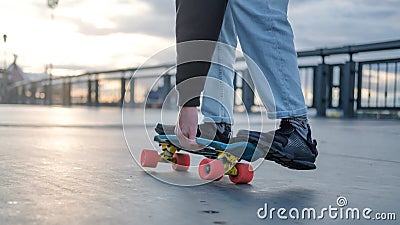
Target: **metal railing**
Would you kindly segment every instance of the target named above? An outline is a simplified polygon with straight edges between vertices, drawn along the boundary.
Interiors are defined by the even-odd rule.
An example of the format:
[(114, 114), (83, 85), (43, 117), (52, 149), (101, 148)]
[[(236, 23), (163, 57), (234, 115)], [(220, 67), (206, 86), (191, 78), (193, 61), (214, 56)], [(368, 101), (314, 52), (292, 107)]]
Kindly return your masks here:
[[(299, 60), (310, 57), (317, 57), (314, 63), (300, 64), (299, 69), (303, 92), (307, 106), (311, 108), (315, 108), (318, 116), (325, 116), (327, 109), (333, 109), (341, 111), (344, 117), (351, 117), (360, 110), (400, 110), (400, 95), (398, 91), (400, 83), (398, 72), (399, 58), (387, 59), (383, 53), (381, 59), (375, 56), (374, 60), (355, 60), (354, 55), (362, 53), (374, 53), (400, 49), (400, 40), (385, 42), (318, 49), (309, 51), (298, 51)], [(148, 80), (158, 78), (158, 74), (162, 74), (167, 71), (152, 90), (160, 99), (154, 101), (150, 104), (158, 105), (162, 103), (167, 94), (174, 85), (174, 71), (169, 70), (175, 65), (169, 64), (149, 67), (89, 72), (74, 76), (51, 77), (47, 79), (32, 81), (23, 81), (15, 83), (7, 89), (7, 97), (2, 99), (3, 103), (80, 105), (95, 106), (109, 105), (120, 106), (125, 103), (133, 107), (145, 104), (143, 95), (150, 92)], [(242, 105), (249, 110), (254, 106), (254, 94), (241, 80), (240, 76), (235, 76), (235, 90), (242, 95)], [(343, 60), (339, 63), (327, 63), (331, 56), (343, 56)], [(247, 73), (247, 68), (237, 71), (238, 75)], [(133, 72), (139, 73), (131, 80)], [(238, 61), (243, 62), (244, 58), (238, 58)], [(129, 94), (126, 99), (125, 94)]]
[(395, 59), (385, 60), (378, 60), (359, 62), (358, 67), (358, 86), (357, 109), (371, 109), (390, 110), (388, 109), (400, 110), (400, 94), (398, 90), (400, 83), (399, 68), (400, 58)]
[[(367, 110), (400, 110), (399, 103), (400, 94), (398, 92), (399, 81), (398, 70), (399, 58), (387, 59), (384, 53), (388, 50), (400, 50), (400, 40), (384, 42), (341, 47), (321, 49), (309, 51), (298, 52), (298, 58), (319, 56), (323, 61), (314, 68), (313, 78), (314, 83), (313, 90), (313, 104), (311, 105), (317, 109), (317, 115), (325, 117), (327, 109), (336, 109), (341, 111), (344, 117), (353, 117), (356, 113)], [(382, 53), (382, 59), (366, 60), (355, 60), (353, 55), (361, 53), (378, 53)], [(346, 55), (349, 57), (342, 63), (328, 64), (326, 59), (330, 56), (336, 56), (338, 55)], [(399, 51), (395, 55), (400, 55)], [(300, 65), (300, 72), (302, 67)]]

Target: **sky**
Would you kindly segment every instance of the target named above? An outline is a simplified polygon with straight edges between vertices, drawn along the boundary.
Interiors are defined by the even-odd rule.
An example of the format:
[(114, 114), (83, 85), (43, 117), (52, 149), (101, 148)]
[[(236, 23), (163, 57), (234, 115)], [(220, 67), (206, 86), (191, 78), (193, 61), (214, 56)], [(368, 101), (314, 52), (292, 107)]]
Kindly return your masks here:
[[(93, 71), (134, 67), (139, 65), (158, 51), (174, 45), (174, 0), (59, 0), (59, 5), (53, 10), (54, 20), (51, 19), (52, 10), (48, 7), (46, 0), (0, 0), (0, 35), (7, 34), (7, 43), (0, 42), (0, 60), (2, 68), (6, 54), (7, 63), (12, 63), (14, 53), (18, 55), (18, 63), (25, 72), (42, 73), (46, 64), (52, 63), (54, 68), (53, 73), (57, 75), (69, 75), (78, 74), (85, 71)], [(400, 39), (400, 14), (398, 10), (400, 6), (400, 0), (291, 0), (289, 7), (289, 16), (295, 35), (295, 42), (297, 50), (306, 50), (324, 47), (331, 47), (354, 44)]]

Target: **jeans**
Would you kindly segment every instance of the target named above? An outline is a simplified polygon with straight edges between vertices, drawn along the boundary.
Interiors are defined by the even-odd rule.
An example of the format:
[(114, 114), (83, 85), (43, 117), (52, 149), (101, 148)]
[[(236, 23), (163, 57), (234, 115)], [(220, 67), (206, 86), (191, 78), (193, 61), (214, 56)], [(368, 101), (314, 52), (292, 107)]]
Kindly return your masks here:
[[(229, 0), (225, 14), (221, 32), (218, 41), (231, 47), (225, 47), (219, 44), (214, 51), (213, 62), (210, 67), (204, 89), (201, 110), (206, 121), (211, 120), (218, 123), (222, 122), (231, 124), (234, 122), (232, 118), (234, 101), (234, 92), (233, 87), (234, 76), (233, 65), (235, 61), (235, 50), (239, 41), (249, 69), (252, 80), (263, 104), (267, 109), (268, 117), (273, 119), (288, 118), (307, 115), (307, 110), (301, 88), (296, 52), (294, 45), (294, 38), (292, 29), (287, 17), (288, 0), (253, 0), (249, 1), (239, 0)], [(249, 66), (250, 62), (256, 63), (263, 76), (255, 76), (257, 67)], [(270, 88), (270, 92), (264, 90)]]

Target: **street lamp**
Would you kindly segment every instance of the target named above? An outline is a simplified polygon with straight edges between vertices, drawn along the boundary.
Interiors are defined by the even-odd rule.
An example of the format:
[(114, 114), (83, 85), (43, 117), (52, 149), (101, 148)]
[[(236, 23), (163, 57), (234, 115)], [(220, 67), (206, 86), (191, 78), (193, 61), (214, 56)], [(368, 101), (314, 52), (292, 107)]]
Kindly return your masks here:
[(51, 19), (54, 19), (54, 16), (53, 11), (56, 7), (57, 6), (59, 1), (57, 0), (48, 0), (47, 4), (48, 6), (51, 10)]
[(48, 74), (48, 85), (46, 91), (46, 97), (45, 101), (48, 105), (52, 105), (52, 84), (53, 76), (52, 74), (53, 66), (50, 62), (50, 64), (46, 65), (45, 70), (46, 70), (46, 74)]
[[(47, 73), (49, 74), (49, 80), (48, 89), (46, 95), (48, 102), (49, 105), (52, 105), (52, 82), (53, 76), (52, 72), (53, 70), (53, 66), (51, 62), (48, 66), (48, 67), (46, 66)], [(48, 6), (51, 10), (51, 20), (54, 21), (54, 14), (53, 12), (56, 7), (57, 6), (59, 1), (57, 0), (48, 0), (47, 3)]]
[(7, 64), (6, 56), (7, 57), (6, 49), (7, 35), (5, 34), (3, 35), (4, 47), (4, 70), (6, 70)]
[(58, 4), (58, 0), (48, 0), (48, 4), (49, 8), (54, 9)]

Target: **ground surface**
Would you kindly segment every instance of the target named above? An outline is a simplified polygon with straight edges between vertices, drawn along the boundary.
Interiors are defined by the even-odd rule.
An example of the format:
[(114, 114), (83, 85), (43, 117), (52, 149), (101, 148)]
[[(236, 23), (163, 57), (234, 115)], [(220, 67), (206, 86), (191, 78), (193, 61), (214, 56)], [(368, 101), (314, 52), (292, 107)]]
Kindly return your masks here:
[[(323, 220), (281, 220), (276, 216), (262, 220), (257, 217), (257, 210), (267, 202), (269, 208), (303, 209), (312, 207), (319, 211), (325, 207), (337, 207), (337, 196), (345, 196), (348, 202), (347, 207), (370, 208), (375, 210), (370, 214), (373, 218), (376, 212), (395, 212), (399, 218), (400, 198), (400, 121), (376, 120), (311, 119), (311, 124), (320, 151), (317, 170), (304, 172), (289, 170), (266, 160), (256, 171), (252, 185), (233, 185), (226, 177), (218, 182), (192, 187), (183, 187), (164, 183), (143, 172), (131, 157), (126, 144), (121, 126), (121, 110), (114, 108), (97, 109), (81, 108), (60, 108), (21, 106), (0, 106), (0, 224), (204, 224), (337, 224), (397, 224), (397, 221), (357, 220), (333, 220), (326, 214)], [(126, 130), (131, 134), (129, 139), (139, 147), (151, 145), (149, 140), (143, 137), (146, 126), (151, 133), (151, 127), (156, 121), (158, 110), (146, 111), (145, 127), (143, 120), (143, 110), (129, 110), (124, 113), (134, 116), (127, 123)], [(194, 179), (195, 169), (191, 173), (160, 172), (160, 176), (171, 180)], [(174, 119), (174, 112), (165, 115), (170, 121)], [(150, 173), (157, 176), (157, 171)]]

